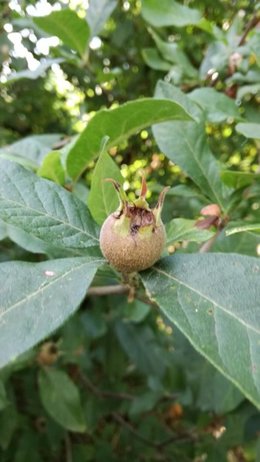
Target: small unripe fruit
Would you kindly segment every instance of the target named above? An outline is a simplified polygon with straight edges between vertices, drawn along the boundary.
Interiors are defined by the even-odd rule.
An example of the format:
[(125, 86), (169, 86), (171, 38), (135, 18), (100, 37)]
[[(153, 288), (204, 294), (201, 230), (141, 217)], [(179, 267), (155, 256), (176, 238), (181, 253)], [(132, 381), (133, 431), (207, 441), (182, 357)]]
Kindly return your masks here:
[(128, 273), (137, 272), (151, 267), (160, 257), (165, 245), (166, 238), (165, 233), (165, 229), (160, 217), (164, 198), (166, 190), (161, 193), (158, 203), (155, 209), (151, 210), (145, 200), (146, 188), (146, 184), (144, 180), (143, 181), (140, 198), (132, 203), (128, 202), (127, 198), (120, 185), (112, 180), (115, 187), (119, 193), (120, 201), (120, 205), (119, 209), (107, 217), (101, 228), (100, 237), (100, 244), (101, 250), (104, 256), (114, 268), (123, 273)]
[(49, 341), (47, 342), (46, 342), (41, 346), (37, 356), (37, 360), (40, 365), (45, 366), (49, 366), (55, 363), (57, 360), (59, 356), (59, 351), (57, 346), (54, 342), (50, 341)]

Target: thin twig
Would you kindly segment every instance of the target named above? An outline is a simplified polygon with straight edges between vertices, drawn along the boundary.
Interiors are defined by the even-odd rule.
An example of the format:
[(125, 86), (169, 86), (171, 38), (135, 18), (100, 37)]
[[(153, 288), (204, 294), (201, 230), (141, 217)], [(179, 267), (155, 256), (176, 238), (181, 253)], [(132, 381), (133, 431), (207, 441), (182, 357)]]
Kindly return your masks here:
[(129, 292), (129, 287), (125, 285), (109, 285), (107, 286), (100, 286), (92, 287), (88, 290), (87, 295), (95, 295), (102, 296), (107, 295), (124, 294), (128, 294)]
[[(89, 289), (87, 293), (88, 296), (93, 296), (118, 295), (124, 295), (122, 294), (128, 295), (130, 290), (130, 286), (124, 285), (110, 285), (106, 286), (97, 286), (89, 288)], [(145, 296), (135, 293), (135, 298), (141, 301), (146, 304), (153, 306), (157, 306), (156, 303)]]
[(118, 423), (124, 427), (140, 441), (145, 444), (158, 450), (162, 450), (164, 446), (165, 447), (175, 442), (186, 441), (195, 441), (198, 436), (191, 432), (189, 433), (186, 432), (181, 434), (172, 435), (164, 440), (160, 442), (152, 441), (145, 437), (135, 430), (135, 428), (118, 413), (113, 411), (112, 416)]
[(69, 433), (67, 432), (65, 435), (65, 458), (66, 462), (73, 462), (72, 456), (72, 452), (71, 441)]
[(121, 415), (116, 412), (114, 412), (113, 411), (112, 416), (114, 419), (116, 421), (121, 425), (124, 427), (140, 441), (143, 443), (156, 449), (158, 449), (158, 444), (148, 439), (142, 435), (137, 432), (131, 424), (124, 419)]
[(127, 393), (121, 392), (118, 393), (105, 390), (101, 390), (94, 385), (86, 375), (79, 371), (79, 377), (81, 381), (82, 384), (87, 388), (96, 396), (100, 398), (113, 398), (121, 400), (127, 400), (132, 401), (134, 398), (134, 396)]
[[(172, 435), (164, 440), (160, 442), (155, 442), (150, 440), (137, 432), (134, 427), (117, 412), (113, 412), (112, 416), (119, 424), (123, 426), (138, 439), (145, 444), (159, 450), (168, 445), (174, 442), (195, 440), (196, 436), (191, 433), (186, 432), (179, 435)], [(78, 376), (82, 384), (96, 396), (101, 399), (112, 398), (123, 400), (133, 401), (136, 398), (133, 395), (123, 392), (118, 393), (104, 390), (101, 390), (93, 384), (91, 380), (84, 374), (80, 371), (78, 371)], [(166, 395), (161, 398), (161, 401), (177, 399), (175, 395)]]
[(183, 433), (178, 435), (173, 435), (160, 443), (157, 444), (158, 448), (162, 448), (174, 442), (178, 442), (195, 441), (197, 440), (197, 436), (195, 432), (194, 431), (190, 431), (190, 432)]
[(247, 24), (238, 44), (238, 46), (239, 46), (243, 45), (245, 41), (247, 36), (252, 29), (260, 22), (260, 17), (259, 17), (256, 12), (251, 19)]

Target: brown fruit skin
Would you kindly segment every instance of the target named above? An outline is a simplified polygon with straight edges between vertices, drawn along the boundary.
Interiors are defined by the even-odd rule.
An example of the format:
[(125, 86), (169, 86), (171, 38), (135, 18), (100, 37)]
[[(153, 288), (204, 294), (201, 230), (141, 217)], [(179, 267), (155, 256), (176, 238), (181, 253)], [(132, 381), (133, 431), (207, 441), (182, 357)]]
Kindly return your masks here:
[(165, 246), (166, 238), (164, 225), (162, 223), (154, 228), (154, 231), (148, 230), (147, 236), (142, 237), (137, 233), (133, 235), (130, 233), (124, 236), (117, 233), (114, 226), (118, 219), (111, 213), (106, 219), (102, 226), (100, 234), (100, 244), (101, 250), (104, 256), (114, 268), (123, 273), (131, 273), (141, 271), (150, 267), (158, 260)]

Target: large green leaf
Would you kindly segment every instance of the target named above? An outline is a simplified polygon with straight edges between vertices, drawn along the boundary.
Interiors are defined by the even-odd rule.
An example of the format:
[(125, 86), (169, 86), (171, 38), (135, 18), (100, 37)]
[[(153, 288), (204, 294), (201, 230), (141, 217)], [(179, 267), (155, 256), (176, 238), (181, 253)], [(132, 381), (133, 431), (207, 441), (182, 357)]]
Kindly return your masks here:
[(86, 425), (78, 389), (66, 373), (60, 370), (50, 368), (46, 368), (40, 371), (38, 379), (40, 396), (44, 407), (50, 416), (63, 427), (71, 431), (78, 432), (84, 432), (86, 429)]
[(96, 226), (86, 206), (76, 197), (67, 191), (52, 182), (40, 178), (36, 175), (17, 164), (4, 160), (0, 160), (0, 218), (5, 222), (25, 231), (34, 237), (38, 238), (50, 245), (61, 248), (80, 249), (94, 246), (98, 246), (98, 239)]
[(245, 399), (241, 392), (234, 385), (215, 369), (214, 369), (210, 363), (205, 361), (201, 365), (200, 372), (197, 376), (199, 384), (197, 395), (196, 405), (204, 412), (213, 410), (218, 415), (222, 415), (227, 413), (236, 408)]
[(254, 404), (260, 408), (260, 372), (259, 368), (260, 346), (260, 314), (259, 310), (260, 290), (260, 261), (256, 258), (231, 254), (212, 254), (177, 255), (163, 259), (155, 267), (142, 273), (142, 278), (151, 299), (155, 301), (170, 320), (174, 322), (189, 339), (193, 346), (240, 389)]
[(125, 322), (120, 320), (116, 324), (115, 328), (117, 336), (122, 347), (125, 352), (141, 372), (149, 376), (156, 376), (161, 377), (164, 375), (166, 367), (166, 360), (160, 356), (163, 352), (161, 347), (157, 345), (156, 338), (149, 326), (137, 325), (129, 322)]
[(258, 123), (240, 123), (236, 125), (236, 130), (243, 135), (248, 138), (253, 138), (260, 139), (260, 124)]
[(179, 104), (169, 100), (167, 101), (158, 99), (146, 98), (129, 102), (111, 110), (101, 110), (91, 119), (87, 126), (78, 138), (69, 151), (67, 159), (67, 169), (69, 174), (73, 179), (77, 179), (85, 169), (89, 162), (95, 158), (99, 153), (102, 140), (105, 136), (109, 137), (107, 148), (117, 144), (147, 126), (168, 120), (190, 120), (193, 118)]
[(221, 172), (221, 177), (224, 183), (229, 186), (234, 188), (237, 189), (244, 187), (251, 184), (255, 181), (260, 180), (260, 174), (248, 172), (236, 171), (229, 170), (225, 170)]
[(89, 25), (91, 32), (91, 36), (98, 35), (102, 29), (106, 21), (115, 8), (117, 4), (117, 0), (90, 0), (89, 5), (87, 12), (87, 21)]
[(102, 258), (94, 259), (87, 257), (79, 257), (47, 261), (42, 263), (8, 262), (0, 264), (1, 296), (0, 323), (0, 367), (2, 367), (22, 353), (29, 349), (56, 329), (72, 314), (79, 305), (85, 294), (87, 289), (91, 282), (97, 269), (103, 262)]
[(205, 110), (207, 114), (207, 118), (210, 122), (217, 123), (222, 122), (230, 118), (240, 119), (241, 117), (238, 107), (233, 100), (224, 94), (218, 91), (213, 88), (198, 88), (189, 93), (189, 97), (199, 105)]
[(196, 227), (196, 223), (194, 220), (179, 218), (171, 220), (167, 225), (166, 223), (167, 245), (170, 245), (176, 242), (187, 240), (188, 241), (199, 242), (197, 243), (203, 242), (211, 238), (214, 234), (214, 232), (204, 229), (200, 229)]
[(106, 217), (117, 209), (119, 205), (118, 196), (113, 185), (110, 183), (103, 181), (108, 178), (112, 178), (122, 184), (123, 179), (121, 175), (118, 167), (109, 154), (104, 150), (100, 155), (100, 156), (94, 170), (92, 180), (90, 193), (88, 197), (88, 207), (93, 217), (98, 224), (102, 224)]
[[(242, 232), (251, 231), (260, 232), (260, 223), (248, 223), (243, 225), (237, 226), (233, 226), (226, 230), (226, 234), (227, 236)], [(260, 242), (260, 235), (259, 237), (259, 244)]]
[(46, 32), (50, 35), (57, 36), (64, 44), (69, 46), (72, 49), (77, 51), (82, 56), (84, 56), (89, 38), (89, 28), (87, 22), (83, 19), (78, 16), (76, 12), (68, 8), (57, 11), (53, 11), (50, 15), (41, 17), (34, 17), (33, 22), (40, 28)]
[(221, 182), (219, 165), (211, 152), (207, 142), (205, 131), (203, 116), (198, 107), (178, 89), (170, 84), (160, 81), (157, 86), (155, 94), (157, 98), (162, 98), (171, 99), (181, 104), (186, 108), (190, 108), (193, 116), (197, 118), (198, 122), (176, 121), (167, 122), (153, 127), (154, 136), (160, 148), (168, 158), (179, 165), (193, 180), (199, 187), (204, 194), (211, 199), (211, 201), (220, 205), (221, 209), (225, 210), (228, 202), (229, 189)]
[(58, 134), (47, 134), (43, 135), (34, 135), (26, 137), (10, 145), (4, 146), (0, 149), (0, 156), (15, 156), (23, 158), (28, 160), (32, 162), (32, 167), (33, 165), (36, 169), (38, 165), (40, 165), (43, 159), (56, 143), (61, 139), (62, 135)]
[(193, 24), (209, 32), (212, 32), (212, 27), (209, 21), (202, 17), (201, 13), (197, 9), (192, 9), (173, 0), (142, 0), (142, 14), (145, 20), (151, 24), (156, 27), (171, 26), (182, 27)]
[(259, 233), (246, 231), (228, 236), (226, 234), (225, 230), (223, 230), (213, 245), (212, 251), (217, 252), (221, 252), (230, 253), (234, 252), (240, 254), (250, 255), (255, 257), (259, 255), (259, 250), (260, 238)]

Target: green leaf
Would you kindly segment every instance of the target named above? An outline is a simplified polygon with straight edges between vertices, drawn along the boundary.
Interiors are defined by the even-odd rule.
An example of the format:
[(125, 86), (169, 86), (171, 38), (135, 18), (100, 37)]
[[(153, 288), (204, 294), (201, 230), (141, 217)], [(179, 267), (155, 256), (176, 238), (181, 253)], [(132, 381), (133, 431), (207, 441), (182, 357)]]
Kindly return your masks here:
[(100, 150), (101, 141), (105, 136), (109, 137), (107, 148), (117, 144), (126, 139), (140, 130), (150, 125), (168, 120), (190, 120), (193, 118), (180, 105), (170, 101), (148, 98), (128, 102), (114, 109), (110, 110), (105, 109), (98, 112), (95, 115), (73, 145), (67, 157), (67, 169), (70, 176), (75, 180), (80, 176), (87, 166), (89, 162), (97, 156)]
[(235, 254), (213, 254), (181, 254), (164, 258), (155, 267), (142, 273), (142, 279), (151, 299), (155, 301), (168, 318), (186, 335), (194, 347), (241, 390), (254, 404), (260, 408), (260, 382), (259, 359), (260, 324), (259, 304), (260, 296), (260, 264), (259, 259)]
[[(226, 230), (226, 235), (228, 236), (239, 233), (243, 232), (250, 231), (260, 232), (260, 224), (253, 223), (249, 223), (241, 226), (236, 226)], [(258, 238), (260, 239), (260, 237)], [(259, 241), (260, 244), (260, 240)]]
[(98, 246), (98, 239), (96, 226), (86, 206), (76, 197), (67, 191), (52, 182), (40, 178), (17, 164), (4, 160), (0, 160), (0, 218), (5, 222), (25, 231), (34, 237), (38, 238), (52, 246), (69, 249), (83, 249), (89, 247)]
[[(8, 237), (12, 241), (24, 249), (30, 252), (35, 253), (40, 253), (47, 254), (53, 257), (70, 256), (81, 255), (83, 251), (67, 250), (62, 250), (43, 241), (16, 227), (4, 223), (2, 224), (6, 227), (2, 229), (3, 234), (5, 232), (4, 238)], [(86, 252), (87, 255), (90, 255), (90, 252)], [(1, 223), (0, 224), (0, 232), (1, 230)], [(95, 249), (97, 253), (97, 248), (95, 248)], [(14, 256), (15, 259), (18, 258)], [(91, 249), (94, 250), (94, 248)]]
[(178, 218), (179, 219), (174, 219), (167, 223), (166, 226), (167, 241), (166, 244), (168, 246), (176, 242), (182, 241), (184, 240), (196, 242), (198, 243), (203, 242), (211, 238), (215, 233), (211, 231), (207, 230), (203, 230), (196, 227), (194, 220)]
[(181, 69), (183, 74), (189, 76), (187, 77), (196, 78), (198, 75), (198, 71), (193, 67), (185, 53), (180, 48), (177, 43), (164, 42), (151, 28), (150, 33), (156, 44), (158, 49), (162, 56), (165, 60), (170, 62), (170, 63), (178, 65)]
[(215, 123), (219, 123), (224, 121), (230, 118), (240, 119), (241, 117), (238, 107), (233, 100), (224, 94), (219, 92), (212, 88), (198, 88), (191, 92), (188, 96), (205, 110), (207, 114), (207, 118), (209, 122)]
[(62, 164), (61, 159), (61, 155), (60, 151), (52, 151), (44, 157), (42, 164), (36, 173), (40, 176), (47, 179), (51, 180), (60, 185), (64, 185), (65, 181), (65, 173)]
[(66, 373), (60, 370), (49, 368), (44, 368), (39, 373), (38, 380), (40, 396), (44, 407), (48, 414), (58, 423), (64, 428), (73, 432), (84, 432), (86, 429), (86, 425), (82, 408), (78, 389)]
[(0, 263), (1, 296), (0, 331), (0, 367), (2, 367), (22, 353), (39, 342), (60, 326), (76, 309), (85, 295), (98, 267), (102, 264), (103, 260), (89, 257), (79, 258), (81, 257), (46, 261), (41, 263), (10, 262)]
[(224, 229), (214, 244), (211, 251), (218, 252), (222, 252), (231, 253), (233, 252), (253, 256), (255, 257), (259, 255), (259, 234), (251, 232), (245, 231), (243, 233), (239, 233), (228, 236), (226, 234)]
[(105, 23), (117, 5), (117, 0), (90, 0), (89, 5), (87, 12), (87, 18), (86, 18), (90, 28), (92, 37), (98, 35), (102, 29)]
[(145, 62), (150, 68), (157, 70), (164, 71), (168, 71), (172, 68), (172, 64), (168, 62), (163, 59), (155, 48), (144, 48), (142, 51), (142, 55)]
[(208, 411), (214, 411), (218, 415), (226, 414), (236, 408), (244, 399), (244, 397), (236, 387), (214, 368), (213, 368), (209, 362), (205, 362), (205, 366), (201, 369), (199, 379), (199, 392), (197, 397), (196, 404), (203, 412)]
[(207, 202), (207, 198), (200, 192), (198, 188), (194, 188), (196, 187), (194, 185), (190, 186), (185, 184), (179, 184), (179, 185), (172, 187), (167, 193), (167, 195), (176, 196), (180, 196), (185, 198), (194, 199), (201, 201), (203, 203)]
[(9, 156), (16, 156), (31, 161), (33, 167), (37, 168), (37, 165), (40, 165), (45, 155), (49, 153), (52, 148), (61, 138), (61, 134), (48, 134), (44, 135), (34, 135), (26, 137), (10, 145), (5, 146), (0, 149), (0, 156), (4, 155)]
[(248, 138), (251, 138), (260, 139), (260, 124), (256, 123), (240, 123), (236, 125), (236, 131), (241, 134)]
[(6, 450), (9, 446), (11, 442), (12, 438), (17, 426), (18, 426), (18, 417), (17, 412), (13, 404), (10, 404), (10, 405), (0, 412), (0, 447), (4, 450)]
[(5, 387), (2, 381), (0, 379), (0, 411), (6, 407), (9, 403), (6, 393)]
[(90, 192), (88, 198), (88, 207), (93, 217), (98, 224), (102, 224), (107, 217), (118, 208), (119, 204), (118, 196), (113, 185), (110, 183), (103, 181), (107, 178), (112, 178), (122, 184), (123, 180), (119, 168), (109, 154), (104, 150), (100, 155), (95, 167), (93, 174)]
[(195, 122), (177, 121), (164, 123), (153, 127), (153, 131), (156, 141), (160, 148), (170, 160), (179, 165), (193, 180), (205, 195), (213, 202), (219, 204), (221, 209), (225, 211), (228, 203), (228, 196), (230, 191), (222, 182), (220, 176), (220, 168), (207, 143), (203, 118), (197, 106), (178, 89), (170, 84), (160, 81), (157, 85), (155, 94), (157, 98), (171, 99), (183, 105), (186, 109), (189, 107), (192, 114), (197, 118), (200, 116), (201, 121)]
[(250, 185), (255, 181), (260, 179), (260, 174), (247, 172), (225, 170), (221, 172), (221, 177), (224, 183), (228, 186), (237, 189)]
[(160, 347), (156, 345), (156, 339), (152, 331), (148, 326), (134, 325), (128, 322), (118, 321), (116, 325), (116, 333), (120, 343), (124, 351), (138, 368), (142, 372), (147, 375), (162, 377), (165, 371), (165, 361), (161, 358), (162, 351), (160, 351)]
[(49, 35), (56, 36), (66, 45), (72, 49), (77, 51), (83, 57), (86, 51), (87, 45), (89, 38), (89, 28), (87, 22), (83, 19), (78, 16), (76, 12), (68, 8), (57, 11), (53, 11), (50, 15), (41, 17), (34, 17), (33, 22), (41, 29), (48, 33)]
[(125, 318), (129, 321), (131, 321), (135, 323), (139, 323), (143, 321), (146, 317), (150, 311), (150, 306), (138, 300), (134, 300), (133, 302), (129, 303), (126, 301), (125, 303), (121, 303), (122, 313), (123, 318)]
[(203, 18), (199, 10), (193, 9), (178, 3), (173, 0), (161, 0), (159, 3), (158, 0), (142, 0), (142, 15), (147, 22), (156, 27), (170, 26), (183, 27), (189, 25), (195, 25), (209, 32), (212, 32), (212, 27), (209, 21)]
[(173, 0), (162, 0), (159, 2), (156, 0), (142, 0), (142, 15), (146, 21), (156, 27), (170, 26), (174, 26), (181, 27), (196, 23), (202, 18), (198, 10), (192, 9), (182, 5), (178, 3)]
[(8, 235), (7, 228), (6, 224), (0, 220), (0, 240), (1, 240), (5, 239)]
[(162, 393), (153, 391), (148, 391), (136, 397), (135, 398), (131, 404), (129, 412), (131, 417), (132, 416), (133, 416), (148, 412), (152, 410), (155, 406), (158, 401), (161, 397)]

